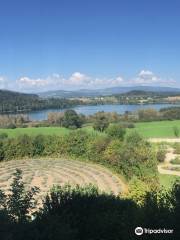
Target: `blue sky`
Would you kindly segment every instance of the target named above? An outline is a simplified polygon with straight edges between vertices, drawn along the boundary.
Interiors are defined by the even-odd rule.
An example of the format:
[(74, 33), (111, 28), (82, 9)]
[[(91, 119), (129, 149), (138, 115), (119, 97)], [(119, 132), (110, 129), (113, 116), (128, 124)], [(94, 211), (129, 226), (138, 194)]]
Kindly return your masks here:
[(98, 88), (115, 86), (134, 85), (149, 85), (180, 86), (180, 15), (179, 11), (180, 7), (180, 1), (175, 0), (76, 0), (0, 0), (0, 88), (6, 88), (24, 91), (39, 91), (59, 89)]

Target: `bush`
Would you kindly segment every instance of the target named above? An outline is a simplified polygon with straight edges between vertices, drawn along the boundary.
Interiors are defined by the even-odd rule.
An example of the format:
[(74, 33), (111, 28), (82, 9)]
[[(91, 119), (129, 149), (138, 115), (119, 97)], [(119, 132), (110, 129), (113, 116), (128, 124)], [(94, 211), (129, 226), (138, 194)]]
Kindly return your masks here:
[(12, 123), (8, 124), (5, 128), (10, 129), (15, 129), (16, 127), (16, 125)]
[(24, 184), (22, 181), (22, 171), (18, 169), (16, 169), (16, 171), (13, 175), (13, 181), (9, 190), (9, 193), (7, 194), (1, 190), (0, 191), (0, 209), (4, 208), (6, 215), (8, 215), (13, 222), (26, 222), (30, 217), (30, 211), (31, 211), (36, 208), (36, 204), (37, 202), (34, 198), (34, 196), (38, 193), (39, 189), (33, 186), (30, 190), (26, 191), (25, 188)]
[(128, 180), (132, 179), (133, 176), (137, 176), (141, 181), (144, 181), (150, 185), (154, 185), (153, 184), (157, 185), (158, 184), (157, 175), (157, 165), (156, 154), (149, 142), (146, 142), (140, 135), (135, 132), (131, 132), (126, 138), (123, 144), (121, 154), (121, 160), (118, 164), (119, 169), (124, 173)]
[(172, 160), (171, 161), (172, 164), (178, 164), (176, 165), (180, 164), (180, 157), (177, 157)]
[(4, 140), (4, 139), (8, 138), (8, 134), (4, 132), (0, 133), (0, 140)]
[(180, 143), (175, 143), (174, 146), (175, 151), (173, 152), (176, 154), (180, 154)]
[[(121, 141), (117, 139), (115, 139), (111, 141), (106, 148), (104, 152), (104, 157), (107, 162), (108, 163), (113, 166), (117, 167), (119, 163), (121, 161), (121, 157), (122, 145), (123, 145)], [(115, 169), (118, 170), (117, 168)]]
[(112, 124), (106, 129), (106, 133), (110, 136), (114, 138), (119, 138), (117, 139), (123, 140), (126, 133), (126, 130), (122, 125), (118, 124)]
[(81, 158), (82, 157), (86, 154), (87, 150), (87, 144), (90, 138), (90, 134), (89, 134), (85, 131), (81, 130), (77, 130), (72, 133), (70, 133), (66, 136), (65, 137), (65, 145), (66, 153), (72, 156), (76, 156)]
[(92, 140), (88, 142), (87, 147), (87, 152), (86, 154), (87, 158), (91, 160), (92, 161), (99, 162), (103, 162), (105, 161), (104, 157), (104, 153), (107, 147), (111, 140), (110, 139), (108, 136), (97, 136), (96, 138), (92, 138)]
[(38, 135), (34, 137), (32, 141), (33, 152), (33, 156), (39, 155), (37, 156), (42, 156), (45, 149), (45, 138), (47, 138), (43, 135)]
[(3, 144), (0, 140), (0, 161), (4, 160), (5, 156)]
[(157, 161), (160, 162), (164, 162), (165, 160), (167, 149), (166, 151), (166, 146), (160, 145), (157, 151), (157, 156), (156, 154), (157, 158)]
[(109, 126), (109, 122), (108, 119), (104, 113), (105, 112), (99, 112), (97, 113), (96, 113), (93, 125), (94, 130), (96, 130), (102, 132)]
[(62, 126), (68, 128), (74, 129), (79, 128), (82, 126), (83, 122), (82, 123), (82, 118), (80, 118), (78, 114), (73, 110), (68, 110), (64, 112), (64, 118), (63, 116)]
[(129, 183), (128, 190), (129, 191), (125, 194), (125, 198), (131, 199), (137, 203), (138, 205), (143, 206), (144, 203), (146, 198), (147, 192), (151, 191), (150, 190), (148, 187), (148, 185), (140, 180), (136, 177), (133, 177)]
[(178, 139), (179, 135), (179, 129), (176, 125), (175, 127), (174, 125), (173, 130), (175, 137), (177, 137)]

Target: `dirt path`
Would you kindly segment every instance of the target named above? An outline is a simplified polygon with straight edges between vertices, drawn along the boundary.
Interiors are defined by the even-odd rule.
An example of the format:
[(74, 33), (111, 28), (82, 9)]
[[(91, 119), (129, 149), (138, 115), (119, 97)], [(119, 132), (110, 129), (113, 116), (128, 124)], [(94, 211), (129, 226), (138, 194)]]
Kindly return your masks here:
[(180, 142), (180, 138), (149, 138), (148, 140), (151, 142), (158, 143), (162, 142), (173, 143)]
[(176, 167), (180, 166), (180, 165), (177, 165), (171, 164), (171, 160), (172, 160), (179, 155), (175, 154), (174, 153), (174, 149), (171, 147), (169, 147), (167, 151), (164, 163), (158, 165), (158, 169), (159, 173), (164, 174), (173, 175), (180, 176), (180, 171), (176, 171), (168, 169), (164, 169), (164, 167)]

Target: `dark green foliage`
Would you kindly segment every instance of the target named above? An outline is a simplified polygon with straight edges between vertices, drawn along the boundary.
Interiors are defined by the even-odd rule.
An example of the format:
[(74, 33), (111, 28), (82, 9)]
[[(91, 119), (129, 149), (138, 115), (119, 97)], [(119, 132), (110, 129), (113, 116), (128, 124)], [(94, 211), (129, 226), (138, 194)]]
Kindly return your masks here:
[[(83, 187), (78, 186), (72, 187), (68, 185), (54, 187), (44, 199), (42, 209), (36, 212), (34, 220), (30, 220), (27, 212), (34, 209), (34, 197), (37, 191), (32, 191), (30, 195), (25, 191), (25, 195), (31, 196), (26, 198), (21, 198), (22, 194), (23, 184), (20, 180), (21, 172), (16, 171), (12, 191), (14, 194), (10, 202), (9, 212), (6, 208), (6, 198), (4, 193), (0, 190), (0, 202), (1, 206), (0, 215), (0, 239), (5, 240), (59, 240), (101, 240), (136, 240), (137, 236), (134, 234), (134, 230), (137, 226), (141, 226), (145, 228), (156, 229), (174, 229), (174, 234), (154, 235), (143, 235), (143, 238), (138, 237), (138, 239), (159, 239), (169, 239), (179, 240), (180, 195), (180, 182), (176, 182), (171, 190), (167, 191), (162, 190), (146, 192), (142, 196), (143, 200), (140, 206), (133, 200), (103, 193), (99, 193), (98, 189), (91, 185)], [(141, 193), (139, 196), (141, 201)]]
[(8, 134), (6, 133), (0, 133), (0, 140), (4, 140), (4, 139), (8, 138)]
[(105, 162), (104, 155), (104, 153), (107, 147), (111, 140), (109, 137), (105, 136), (99, 136), (92, 138), (90, 142), (89, 140), (88, 143), (86, 157), (92, 161), (96, 162), (103, 163)]
[(180, 119), (180, 107), (170, 107), (168, 108), (164, 108), (160, 110), (161, 115), (162, 113), (163, 119), (173, 120), (178, 119)]
[(25, 191), (25, 187), (23, 182), (22, 181), (22, 171), (18, 169), (17, 169), (15, 173), (13, 174), (14, 178), (12, 184), (10, 185), (9, 194), (5, 194), (1, 189), (0, 192), (0, 208), (3, 208), (5, 216), (6, 215), (8, 215), (12, 222), (24, 222), (29, 219), (30, 215), (29, 217), (30, 211), (32, 211), (36, 206), (36, 202), (34, 198), (35, 196), (38, 192), (38, 188), (34, 187), (27, 191)]
[(140, 135), (135, 132), (130, 134), (126, 137), (126, 138), (123, 145), (122, 150), (120, 155), (121, 159), (118, 163), (118, 165), (121, 170), (128, 179), (130, 179), (134, 176), (136, 176), (143, 181), (147, 182), (148, 184), (153, 185), (153, 184), (157, 185), (157, 162), (155, 153), (152, 148), (149, 142), (145, 141)]
[(120, 124), (111, 124), (113, 125), (108, 125), (110, 126), (106, 129), (106, 133), (110, 136), (114, 138), (119, 138), (117, 139), (123, 140), (124, 137), (126, 133), (126, 129)]
[(0, 139), (0, 161), (4, 160), (5, 155), (4, 150), (4, 146), (2, 141)]
[(164, 162), (166, 156), (167, 148), (166, 146), (160, 145), (158, 148), (156, 158), (157, 156), (157, 161), (160, 162)]
[(94, 131), (95, 130), (102, 132), (109, 126), (109, 122), (108, 119), (104, 113), (105, 112), (99, 112), (95, 114), (95, 118), (93, 124)]
[(74, 106), (83, 103), (79, 100), (73, 100), (58, 98), (53, 98), (43, 99), (38, 97), (38, 95), (32, 94), (27, 94), (2, 90), (0, 90), (0, 113), (5, 113), (26, 112), (45, 109), (60, 109)]
[(175, 127), (174, 125), (173, 130), (175, 137), (179, 137), (179, 132), (180, 134), (179, 129), (176, 125)]
[(173, 152), (176, 154), (180, 154), (180, 143), (175, 143), (174, 146), (175, 151)]
[(42, 135), (38, 135), (36, 136), (35, 136), (32, 142), (33, 150), (33, 156), (35, 155), (42, 156), (43, 154), (43, 152), (45, 148), (45, 142), (44, 144), (45, 140), (45, 137)]
[(65, 137), (65, 148), (67, 152), (66, 153), (72, 156), (81, 157), (79, 158), (86, 156), (87, 148), (87, 144), (90, 139), (91, 139), (91, 135), (89, 134), (85, 131), (81, 130), (76, 130), (78, 131), (75, 131), (66, 136)]
[(79, 128), (81, 127), (83, 122), (82, 121), (82, 120), (78, 114), (73, 110), (66, 110), (64, 113), (64, 115), (62, 125), (64, 127), (74, 129)]

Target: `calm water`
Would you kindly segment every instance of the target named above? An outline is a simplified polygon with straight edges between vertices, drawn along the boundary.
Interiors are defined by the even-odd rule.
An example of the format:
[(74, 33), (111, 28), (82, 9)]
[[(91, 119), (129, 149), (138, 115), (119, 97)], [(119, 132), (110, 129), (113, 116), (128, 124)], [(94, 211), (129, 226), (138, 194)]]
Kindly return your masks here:
[[(89, 106), (91, 105), (85, 106), (78, 106), (73, 108), (77, 113), (81, 113), (85, 115), (91, 115), (99, 111), (112, 112), (116, 112), (120, 114), (122, 114), (126, 111), (135, 111), (139, 109), (142, 109), (153, 108), (157, 110), (161, 109), (162, 108), (173, 106), (177, 106), (179, 105), (171, 104), (148, 104), (140, 105), (136, 104), (132, 105), (127, 105), (119, 104), (115, 105), (107, 104), (108, 105), (103, 105)], [(49, 112), (60, 112), (65, 110), (59, 109), (47, 109), (49, 110), (44, 110), (33, 112), (28, 113), (29, 118), (32, 120), (46, 120)]]

